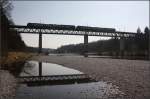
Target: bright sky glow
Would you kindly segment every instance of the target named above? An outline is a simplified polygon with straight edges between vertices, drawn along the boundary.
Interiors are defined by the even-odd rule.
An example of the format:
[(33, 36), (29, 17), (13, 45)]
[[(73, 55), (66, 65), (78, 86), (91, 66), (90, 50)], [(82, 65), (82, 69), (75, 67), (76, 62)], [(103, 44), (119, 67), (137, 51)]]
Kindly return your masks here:
[[(13, 1), (13, 4), (14, 8), (12, 12), (12, 17), (15, 24), (20, 25), (25, 25), (29, 22), (52, 24), (59, 24), (76, 25), (93, 26), (111, 28), (116, 28), (116, 30), (121, 31), (136, 32), (137, 28), (140, 27), (142, 31), (143, 31), (146, 26), (149, 26), (149, 2), (147, 1)], [(43, 47), (46, 48), (56, 48), (62, 46), (60, 45), (72, 44), (83, 43), (83, 37), (81, 36), (73, 36), (53, 35), (44, 35), (43, 38)], [(25, 34), (21, 34), (22, 38), (28, 46), (38, 46), (38, 35), (32, 34), (33, 35)], [(105, 38), (99, 37), (89, 37), (89, 42), (99, 40)]]

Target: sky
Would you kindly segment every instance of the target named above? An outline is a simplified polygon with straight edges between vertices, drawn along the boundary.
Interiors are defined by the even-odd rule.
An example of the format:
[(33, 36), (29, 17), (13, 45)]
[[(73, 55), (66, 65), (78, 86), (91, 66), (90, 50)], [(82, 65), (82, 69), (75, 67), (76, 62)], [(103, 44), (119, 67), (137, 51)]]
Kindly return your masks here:
[[(139, 26), (143, 32), (144, 31), (144, 27), (149, 26), (149, 2), (147, 1), (13, 1), (13, 5), (14, 7), (12, 11), (12, 18), (15, 24), (18, 25), (25, 25), (30, 22), (31, 23), (36, 23), (55, 24), (78, 25), (109, 28), (114, 28), (118, 31), (135, 32)], [(81, 36), (59, 35), (49, 34), (50, 35), (45, 34), (43, 36), (43, 48), (57, 48), (63, 45), (83, 43), (85, 37)], [(38, 35), (36, 34), (21, 34), (23, 40), (24, 40), (25, 44), (29, 46), (38, 47)], [(89, 38), (89, 42), (91, 42), (103, 39), (107, 39), (109, 38), (99, 37), (94, 37), (90, 36)]]

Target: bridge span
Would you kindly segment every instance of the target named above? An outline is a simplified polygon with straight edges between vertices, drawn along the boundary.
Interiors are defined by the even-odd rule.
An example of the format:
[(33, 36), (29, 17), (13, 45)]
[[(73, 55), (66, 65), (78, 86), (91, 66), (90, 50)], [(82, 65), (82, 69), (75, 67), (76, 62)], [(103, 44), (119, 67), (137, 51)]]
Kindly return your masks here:
[[(30, 24), (26, 26), (20, 25), (10, 25), (10, 29), (16, 29), (18, 33), (27, 33), (40, 34), (38, 33), (47, 34), (51, 34), (66, 35), (80, 35), (97, 36), (112, 37), (122, 37), (126, 38), (130, 37), (134, 37), (136, 33), (130, 32), (124, 32), (116, 31), (115, 29), (111, 28), (105, 28), (95, 27), (79, 26), (75, 26), (77, 27), (70, 25), (59, 25), (51, 24), (49, 25), (53, 25), (53, 27), (51, 26), (47, 27), (49, 26), (43, 26), (46, 24), (41, 24), (41, 25), (40, 27), (37, 23), (31, 23), (35, 26), (30, 26), (31, 22)], [(33, 24), (37, 24), (38, 25), (35, 25)]]
[(9, 27), (10, 31), (11, 29), (15, 29), (17, 32), (18, 33), (26, 33), (39, 34), (39, 53), (43, 52), (42, 51), (42, 34), (49, 34), (66, 35), (77, 35), (84, 36), (84, 55), (85, 57), (89, 56), (87, 55), (88, 51), (88, 36), (96, 36), (111, 37), (115, 37), (120, 38), (120, 50), (123, 51), (124, 47), (123, 39), (126, 38), (135, 37), (136, 33), (130, 32), (123, 32), (117, 31), (113, 28), (108, 28), (94, 27), (82, 26), (66, 25), (49, 24), (33, 23), (29, 23), (25, 26), (21, 25), (10, 25)]

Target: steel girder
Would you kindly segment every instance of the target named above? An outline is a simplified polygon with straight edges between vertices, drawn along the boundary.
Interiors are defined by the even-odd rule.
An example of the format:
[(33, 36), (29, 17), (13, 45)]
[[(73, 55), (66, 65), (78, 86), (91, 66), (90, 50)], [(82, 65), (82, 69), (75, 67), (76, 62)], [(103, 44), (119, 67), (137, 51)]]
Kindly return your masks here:
[(120, 31), (112, 32), (91, 32), (83, 31), (69, 30), (57, 30), (49, 29), (35, 28), (30, 28), (26, 26), (10, 26), (10, 29), (14, 29), (19, 33), (26, 33), (39, 34), (41, 32), (43, 34), (50, 34), (65, 35), (84, 35), (93, 36), (97, 36), (112, 37), (123, 37), (127, 38), (131, 37), (135, 37), (136, 33), (130, 32), (118, 32)]

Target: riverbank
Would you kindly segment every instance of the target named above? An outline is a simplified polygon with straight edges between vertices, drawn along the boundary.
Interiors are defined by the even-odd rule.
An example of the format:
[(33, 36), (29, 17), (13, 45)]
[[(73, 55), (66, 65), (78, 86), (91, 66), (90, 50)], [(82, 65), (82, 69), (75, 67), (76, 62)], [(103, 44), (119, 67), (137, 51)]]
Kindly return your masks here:
[(150, 97), (150, 78), (149, 80), (150, 72), (150, 63), (149, 61), (133, 60), (118, 59), (100, 58), (86, 58), (79, 56), (58, 56), (52, 55), (54, 56), (35, 56), (30, 59), (33, 60), (42, 61), (54, 63), (66, 66), (67, 67), (73, 68), (90, 75), (100, 81), (105, 81), (114, 85), (117, 85), (121, 91), (123, 91), (126, 95), (127, 99), (149, 99)]
[(22, 62), (23, 63), (26, 60), (30, 58), (30, 57), (34, 55), (32, 53), (16, 52), (10, 52), (9, 51), (8, 56), (9, 57), (1, 58), (0, 63), (0, 99), (13, 99), (15, 95), (15, 93), (17, 86), (17, 79), (15, 78), (16, 74), (18, 74), (19, 71), (15, 68), (18, 67), (20, 68), (24, 66), (20, 66)]
[(17, 79), (11, 74), (7, 71), (5, 70), (0, 70), (0, 99), (13, 99), (16, 91), (17, 83)]

